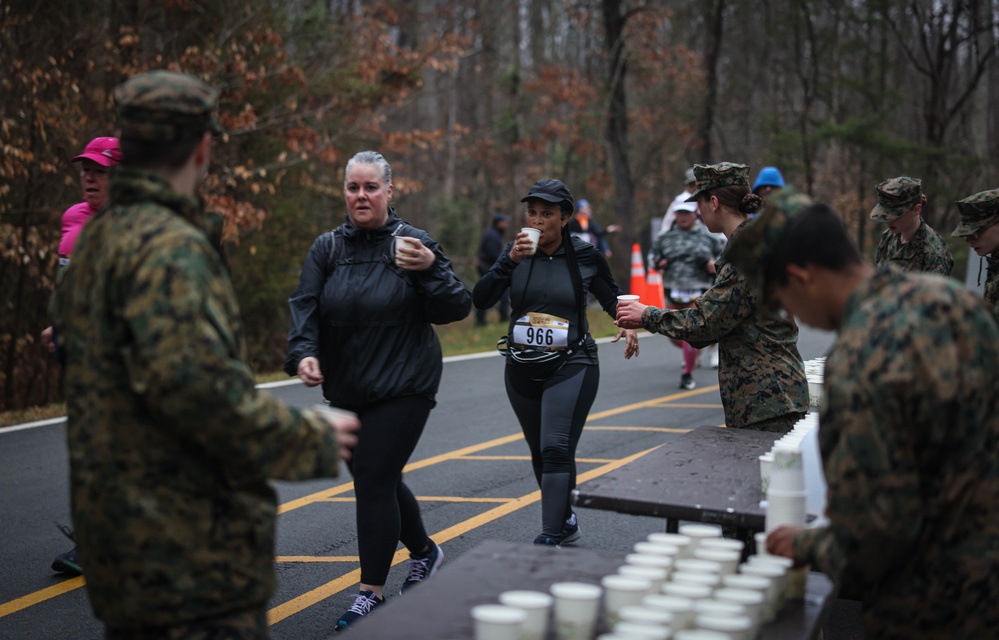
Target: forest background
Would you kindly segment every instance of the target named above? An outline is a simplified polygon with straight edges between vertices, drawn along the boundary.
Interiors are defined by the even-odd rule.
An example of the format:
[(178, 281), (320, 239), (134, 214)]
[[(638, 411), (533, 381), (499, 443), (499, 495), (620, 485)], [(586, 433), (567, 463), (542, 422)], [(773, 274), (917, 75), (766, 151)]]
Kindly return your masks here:
[(611, 238), (615, 273), (627, 276), (630, 244), (649, 245), (649, 228), (680, 190), (684, 170), (695, 163), (730, 161), (779, 167), (789, 184), (840, 211), (869, 256), (882, 228), (868, 220), (877, 182), (900, 174), (920, 177), (930, 201), (924, 218), (952, 243), (959, 279), (966, 269), (967, 249), (949, 237), (956, 218), (953, 200), (994, 186), (999, 152), (999, 0), (670, 0), (424, 0), (369, 2), (346, 0), (0, 0), (0, 411), (59, 400), (59, 369), (38, 342), (55, 276), (61, 212), (81, 199), (77, 167), (69, 162), (92, 137), (114, 134), (112, 88), (125, 78), (147, 69), (168, 68), (198, 75), (219, 88), (221, 119), (226, 130), (203, 193), (211, 209), (225, 215), (229, 258), (256, 371), (278, 370), (285, 356), (288, 300), (313, 238), (343, 221), (342, 171), (351, 154), (369, 148), (381, 151), (392, 165), (399, 215), (441, 241), (469, 288), (476, 280), (474, 255), (481, 234), (497, 210), (515, 216), (513, 227), (520, 227), (521, 195), (540, 177), (558, 177), (593, 205), (597, 222), (622, 226)]

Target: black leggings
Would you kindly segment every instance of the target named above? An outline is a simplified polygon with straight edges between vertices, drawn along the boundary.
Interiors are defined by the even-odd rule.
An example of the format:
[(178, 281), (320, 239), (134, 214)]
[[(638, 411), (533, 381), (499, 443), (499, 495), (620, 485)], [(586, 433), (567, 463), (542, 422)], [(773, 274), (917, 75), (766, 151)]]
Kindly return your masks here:
[(507, 395), (519, 421), (531, 454), (533, 470), (542, 493), (542, 534), (557, 538), (561, 533), (563, 523), (571, 514), (569, 495), (576, 483), (575, 451), (599, 384), (599, 367), (595, 365), (567, 364), (547, 380), (540, 382), (533, 380), (518, 369), (517, 364), (507, 364), (505, 376)]
[(385, 584), (397, 545), (401, 541), (410, 552), (418, 554), (426, 551), (431, 542), (423, 525), (417, 500), (402, 480), (402, 471), (418, 442), (434, 403), (431, 399), (420, 396), (401, 396), (363, 407), (347, 407), (357, 412), (361, 423), (357, 444), (347, 465), (354, 478), (359, 553), (361, 569), (361, 583), (378, 586)]

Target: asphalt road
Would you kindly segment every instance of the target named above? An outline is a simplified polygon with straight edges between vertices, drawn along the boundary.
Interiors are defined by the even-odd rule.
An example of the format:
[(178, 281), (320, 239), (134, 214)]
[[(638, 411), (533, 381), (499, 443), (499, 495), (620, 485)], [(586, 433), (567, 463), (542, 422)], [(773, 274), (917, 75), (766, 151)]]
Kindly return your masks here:
[[(539, 496), (519, 429), (504, 393), (501, 358), (488, 354), (447, 360), (437, 406), (406, 472), (406, 482), (420, 499), (427, 529), (451, 560), (486, 539), (531, 542), (540, 529)], [(0, 631), (0, 639), (102, 638), (103, 628), (88, 606), (83, 578), (65, 579), (48, 568), (55, 555), (71, 548), (53, 523), (69, 523), (67, 461), (64, 422), (24, 428), (0, 428)], [(724, 423), (714, 369), (695, 369), (696, 390), (679, 390), (680, 351), (659, 335), (641, 339), (641, 356), (626, 362), (621, 344), (600, 345), (601, 385), (578, 450), (580, 481), (602, 474), (696, 425)], [(350, 477), (336, 480), (278, 484), (282, 507), (278, 522), (277, 565), (280, 587), (268, 607), (274, 639), (317, 640), (329, 637), (339, 615), (352, 603), (359, 575)], [(578, 510), (583, 536), (577, 546), (624, 552), (650, 532), (663, 530), (663, 521), (590, 510)], [(304, 406), (320, 401), (319, 392), (294, 383), (268, 389), (293, 405)], [(798, 345), (805, 360), (825, 354), (833, 336), (804, 329)], [(386, 591), (395, 594), (405, 577), (404, 552), (399, 552)]]

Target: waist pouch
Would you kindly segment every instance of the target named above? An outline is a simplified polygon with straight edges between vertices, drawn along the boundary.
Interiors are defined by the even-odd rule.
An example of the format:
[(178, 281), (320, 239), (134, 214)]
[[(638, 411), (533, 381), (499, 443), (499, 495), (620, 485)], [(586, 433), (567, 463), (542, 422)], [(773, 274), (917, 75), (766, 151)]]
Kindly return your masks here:
[(568, 360), (570, 356), (580, 349), (585, 347), (585, 335), (575, 343), (564, 349), (552, 350), (524, 349), (513, 345), (508, 336), (502, 336), (497, 343), (497, 350), (516, 366), (518, 370), (527, 375), (530, 379), (538, 381), (547, 380), (560, 370)]

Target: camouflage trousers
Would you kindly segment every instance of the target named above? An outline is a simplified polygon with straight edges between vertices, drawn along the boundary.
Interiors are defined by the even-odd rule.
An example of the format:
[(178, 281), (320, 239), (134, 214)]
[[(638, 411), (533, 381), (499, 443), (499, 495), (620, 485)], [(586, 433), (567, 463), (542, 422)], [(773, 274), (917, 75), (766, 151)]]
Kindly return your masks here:
[(107, 640), (267, 640), (270, 636), (264, 607), (234, 613), (219, 617), (167, 626), (148, 627), (128, 629), (117, 629), (107, 628), (105, 636)]
[(785, 433), (790, 431), (795, 423), (799, 421), (805, 414), (794, 412), (756, 422), (740, 427), (741, 429), (760, 431)]

